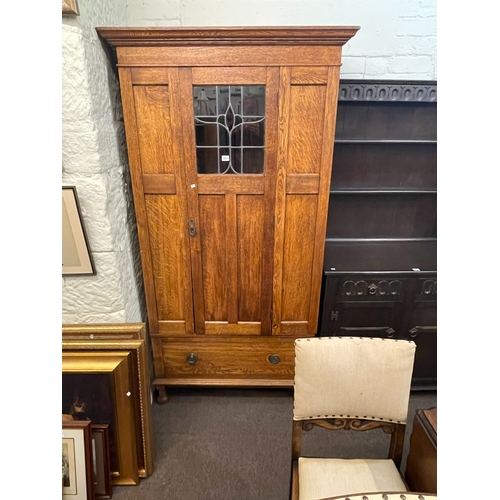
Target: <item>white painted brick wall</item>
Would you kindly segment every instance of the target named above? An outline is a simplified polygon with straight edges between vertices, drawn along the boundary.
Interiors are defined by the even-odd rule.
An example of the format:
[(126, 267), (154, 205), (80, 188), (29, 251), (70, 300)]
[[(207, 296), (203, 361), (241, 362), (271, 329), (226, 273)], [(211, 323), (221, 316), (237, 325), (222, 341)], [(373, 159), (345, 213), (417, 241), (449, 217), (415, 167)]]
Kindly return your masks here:
[(62, 137), (63, 185), (77, 185), (86, 228), (97, 269), (97, 276), (62, 278), (62, 318), (65, 323), (120, 322), (144, 321), (145, 313), (140, 265), (127, 162), (123, 122), (117, 82), (95, 30), (95, 26), (158, 26), (359, 25), (362, 29), (343, 48), (342, 78), (421, 79), (437, 79), (436, 50), (437, 45), (436, 0), (396, 0), (377, 3), (359, 0), (202, 0), (112, 0), (102, 2), (79, 0), (80, 16), (62, 17), (63, 113)]
[[(437, 0), (397, 0), (374, 2), (362, 0), (243, 0), (152, 0), (127, 0), (127, 26), (168, 26), (173, 25), (188, 26), (315, 25), (356, 25), (362, 28), (343, 48), (344, 61), (341, 70), (341, 78), (425, 79), (437, 79)], [(415, 64), (411, 65), (395, 56), (409, 56), (415, 58)]]
[(62, 159), (63, 163), (62, 184), (76, 186), (82, 210), (84, 222), (97, 271), (96, 276), (64, 277), (62, 283), (62, 323), (130, 322), (144, 321), (145, 313), (135, 221), (129, 182), (124, 131), (118, 84), (96, 33), (95, 26), (115, 26), (126, 25), (126, 15), (123, 2), (119, 0), (96, 2), (89, 0), (79, 0), (80, 15), (62, 18)]

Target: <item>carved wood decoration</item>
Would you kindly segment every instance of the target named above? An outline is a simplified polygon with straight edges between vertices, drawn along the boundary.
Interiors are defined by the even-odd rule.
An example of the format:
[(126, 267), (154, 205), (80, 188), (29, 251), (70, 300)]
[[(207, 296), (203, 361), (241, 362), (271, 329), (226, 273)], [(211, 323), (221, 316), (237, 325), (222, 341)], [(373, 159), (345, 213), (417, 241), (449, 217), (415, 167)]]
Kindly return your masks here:
[(388, 82), (371, 83), (365, 83), (354, 80), (344, 80), (340, 83), (339, 98), (340, 101), (368, 101), (391, 102), (433, 102), (437, 101), (437, 82), (409, 82), (403, 83), (386, 81)]
[(382, 422), (371, 420), (344, 418), (335, 418), (331, 419), (318, 419), (303, 421), (302, 424), (302, 429), (309, 432), (315, 426), (322, 427), (331, 430), (344, 430), (365, 431), (380, 428), (387, 434), (391, 434), (396, 431), (398, 424), (396, 423)]
[(163, 385), (293, 386), (294, 338), (317, 334), (327, 215), (342, 45), (356, 33), (358, 27), (288, 27), (227, 28), (97, 28), (98, 33), (116, 50), (148, 312), (155, 367), (155, 380), (163, 402), (166, 397)]

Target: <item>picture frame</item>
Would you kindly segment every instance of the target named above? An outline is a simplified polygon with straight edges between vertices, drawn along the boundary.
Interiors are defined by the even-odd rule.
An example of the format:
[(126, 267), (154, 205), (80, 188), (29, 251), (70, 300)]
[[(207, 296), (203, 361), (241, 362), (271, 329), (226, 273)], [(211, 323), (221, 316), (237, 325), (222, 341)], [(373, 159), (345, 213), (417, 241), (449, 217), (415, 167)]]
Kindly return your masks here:
[(92, 451), (94, 480), (94, 491), (95, 499), (108, 499), (112, 498), (111, 470), (109, 452), (109, 424), (91, 424)]
[(96, 271), (83, 221), (81, 210), (76, 188), (75, 186), (62, 186), (62, 276), (96, 275)]
[(62, 421), (62, 500), (94, 500), (94, 483), (92, 461), (91, 426), (90, 421), (78, 421), (68, 422)]
[(62, 0), (62, 15), (79, 15), (79, 10), (77, 0)]
[(138, 395), (136, 401), (136, 430), (138, 457), (139, 477), (143, 478), (151, 475), (154, 469), (154, 456), (155, 452), (152, 428), (152, 411), (153, 391), (151, 381), (151, 367), (150, 354), (145, 323), (112, 323), (108, 324), (62, 324), (62, 351), (95, 352), (120, 351), (132, 353), (132, 367), (134, 383), (134, 393)]
[(108, 424), (109, 434), (111, 474), (113, 485), (137, 485), (139, 481), (135, 407), (137, 403), (131, 367), (133, 363), (131, 352), (123, 351), (90, 352), (82, 351), (66, 352), (62, 351), (62, 409), (63, 419), (90, 421), (94, 424)]

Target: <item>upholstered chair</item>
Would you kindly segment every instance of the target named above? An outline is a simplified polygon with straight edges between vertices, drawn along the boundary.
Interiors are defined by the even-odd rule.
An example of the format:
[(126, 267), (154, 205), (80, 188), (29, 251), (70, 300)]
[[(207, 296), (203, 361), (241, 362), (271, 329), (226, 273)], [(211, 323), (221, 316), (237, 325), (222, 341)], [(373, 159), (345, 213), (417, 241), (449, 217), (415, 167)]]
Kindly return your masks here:
[[(402, 492), (408, 490), (399, 469), (401, 464), (413, 367), (416, 345), (412, 341), (376, 338), (330, 337), (296, 339), (295, 345), (295, 368), (292, 446), (292, 500), (315, 500), (342, 495), (349, 496), (365, 492)], [(391, 436), (388, 458), (379, 459), (351, 458), (314, 458), (301, 456), (302, 429), (309, 430), (315, 425), (334, 430), (366, 431), (380, 429)]]

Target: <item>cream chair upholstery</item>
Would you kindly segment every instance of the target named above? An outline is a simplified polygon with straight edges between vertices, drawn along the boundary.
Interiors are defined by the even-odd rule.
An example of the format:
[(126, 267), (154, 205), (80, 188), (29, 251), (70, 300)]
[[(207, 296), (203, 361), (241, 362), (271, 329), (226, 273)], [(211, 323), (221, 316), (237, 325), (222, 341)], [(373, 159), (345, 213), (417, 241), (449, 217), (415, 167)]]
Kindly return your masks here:
[[(297, 339), (295, 343), (295, 365), (293, 427), (293, 469), (292, 498), (303, 500), (317, 500), (328, 497), (369, 492), (406, 491), (406, 487), (399, 472), (409, 400), (411, 379), (416, 346), (413, 341), (373, 338), (319, 337), (317, 338)], [(304, 458), (300, 456), (301, 430), (316, 424), (330, 429), (367, 430), (380, 427), (391, 436), (389, 458), (379, 459)]]

